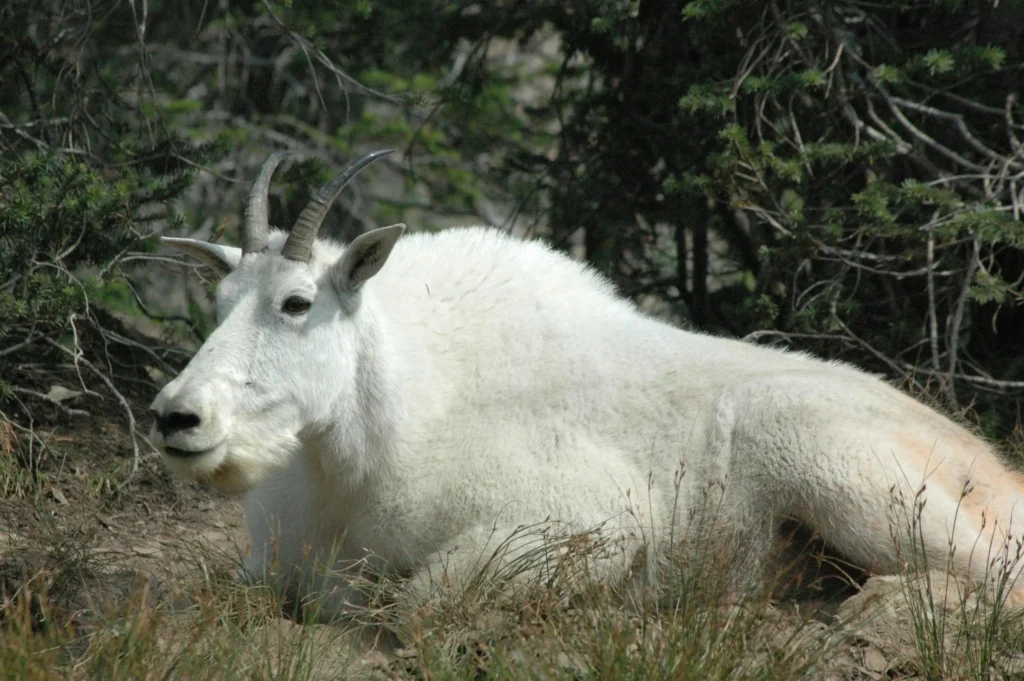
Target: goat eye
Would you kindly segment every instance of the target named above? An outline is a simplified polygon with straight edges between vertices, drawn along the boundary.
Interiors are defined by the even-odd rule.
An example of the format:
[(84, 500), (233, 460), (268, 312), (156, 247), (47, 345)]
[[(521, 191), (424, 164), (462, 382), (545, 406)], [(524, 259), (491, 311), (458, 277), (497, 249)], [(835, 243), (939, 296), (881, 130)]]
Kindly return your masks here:
[(298, 315), (306, 313), (311, 306), (311, 302), (300, 297), (296, 296), (291, 296), (285, 300), (282, 306), (282, 311), (289, 314)]

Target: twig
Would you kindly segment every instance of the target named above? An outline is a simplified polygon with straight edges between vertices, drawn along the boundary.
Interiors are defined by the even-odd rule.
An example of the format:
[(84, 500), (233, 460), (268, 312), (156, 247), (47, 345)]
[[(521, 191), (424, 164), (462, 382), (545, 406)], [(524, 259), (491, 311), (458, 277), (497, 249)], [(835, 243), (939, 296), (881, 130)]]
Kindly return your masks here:
[[(172, 314), (166, 315), (162, 315), (152, 312), (143, 300), (132, 281), (127, 275), (122, 273), (122, 279), (132, 294), (138, 307), (149, 319), (159, 322), (166, 322), (171, 321), (184, 323), (194, 337), (201, 343), (205, 341), (203, 337), (194, 321), (184, 316)], [(132, 342), (132, 344), (149, 350), (140, 344)], [(123, 342), (128, 342), (125, 338)]]
[[(145, 42), (146, 27), (148, 16), (148, 0), (141, 0), (141, 17), (136, 7), (136, 0), (129, 0), (129, 5), (136, 31), (138, 57), (139, 61), (140, 81), (140, 104), (141, 98), (142, 83), (146, 83), (154, 113), (159, 121), (160, 116), (158, 102), (153, 82), (147, 65), (148, 59), (148, 53)], [(142, 116), (151, 144), (155, 144), (155, 133), (148, 117)]]
[(179, 266), (186, 264), (184, 258), (162, 256), (149, 254), (138, 253), (124, 256), (119, 260), (119, 264), (122, 264), (133, 261), (156, 262), (164, 263)]
[(133, 460), (131, 469), (126, 479), (117, 487), (120, 491), (134, 476), (137, 472), (141, 457), (138, 442), (139, 436), (149, 445), (148, 439), (138, 433), (136, 421), (129, 402), (117, 389), (109, 378), (79, 353), (73, 352), (50, 338), (44, 339), (52, 346), (71, 357), (75, 367), (82, 363), (89, 369), (104, 383), (119, 402), (125, 411), (129, 426), (133, 449)]
[(64, 405), (59, 401), (46, 394), (36, 391), (15, 386), (11, 389), (17, 393), (25, 394), (36, 398), (44, 400), (52, 404), (71, 416), (90, 416), (89, 412), (83, 410), (70, 408)]
[[(841, 341), (860, 340), (842, 334), (795, 333), (767, 329), (752, 332), (739, 339), (745, 342), (753, 342), (766, 337), (778, 337), (784, 340), (795, 339)], [(961, 373), (954, 374), (956, 379), (1000, 390), (1024, 390), (1024, 381), (1001, 380), (983, 376)], [(937, 370), (930, 368), (919, 367), (901, 360), (898, 365), (890, 362), (890, 366), (900, 369), (897, 373), (904, 375), (909, 372), (923, 374), (948, 379), (948, 372), (944, 370)]]
[(964, 276), (964, 281), (955, 308), (948, 332), (949, 336), (948, 345), (948, 367), (947, 371), (948, 395), (952, 407), (957, 409), (957, 401), (953, 382), (958, 358), (960, 328), (970, 288), (979, 265), (980, 245), (980, 235), (976, 232), (973, 237), (971, 258)]
[(904, 114), (891, 95), (883, 88), (879, 87), (878, 89), (893, 115), (912, 135), (950, 160), (972, 170), (984, 173), (986, 168), (971, 161), (937, 141), (912, 123)]
[(317, 59), (320, 63), (335, 75), (349, 83), (365, 93), (396, 105), (402, 104), (400, 99), (371, 88), (363, 84), (335, 65), (331, 59), (318, 48), (302, 36), (290, 29), (280, 17), (274, 11), (268, 0), (262, 0), (269, 15), (283, 32), (304, 51), (308, 49)]
[[(104, 328), (99, 325), (94, 323), (94, 324), (103, 336), (115, 343), (136, 349), (149, 355), (165, 370), (171, 373), (176, 373), (177, 370), (172, 366), (155, 351), (146, 345), (125, 337), (117, 333)], [(184, 356), (189, 357), (189, 353), (178, 351)]]
[[(904, 83), (924, 91), (928, 94), (928, 99), (937, 95), (944, 97), (965, 107), (981, 113), (999, 116), (1005, 113), (1003, 109), (982, 104), (978, 102), (946, 90), (935, 89), (907, 78)], [(1020, 130), (1024, 130), (1024, 125), (1014, 124), (1014, 127)]]
[[(869, 343), (858, 336), (845, 324), (839, 316), (837, 310), (837, 296), (833, 296), (830, 302), (830, 315), (833, 322), (846, 333), (848, 337), (891, 368), (895, 374), (906, 373), (900, 371), (901, 367), (899, 363), (878, 350)], [(912, 375), (908, 377), (917, 391), (923, 388)]]
[(243, 181), (236, 178), (232, 178), (222, 174), (203, 164), (195, 162), (179, 154), (176, 153), (172, 155), (176, 160), (180, 161), (201, 171), (206, 172), (219, 179), (234, 184), (243, 184)]
[(995, 161), (1003, 162), (1007, 158), (989, 148), (974, 136), (967, 127), (962, 115), (948, 112), (892, 95), (891, 99), (894, 104), (936, 118), (952, 121), (960, 134), (969, 145), (977, 151)]
[(89, 226), (85, 221), (85, 218), (83, 214), (83, 221), (82, 228), (74, 242), (67, 248), (63, 251), (57, 254), (54, 258), (55, 263), (61, 261), (75, 251), (80, 244), (84, 236), (88, 230)]
[(754, 342), (762, 338), (773, 337), (777, 337), (787, 341), (793, 339), (818, 340), (849, 340), (844, 336), (835, 334), (815, 333), (785, 332), (780, 330), (765, 329), (754, 331), (744, 336), (740, 340), (746, 342)]
[[(27, 435), (29, 440), (27, 462), (27, 468), (34, 478), (37, 475), (40, 461), (36, 456), (34, 444), (38, 442), (40, 450), (40, 454), (44, 453), (47, 447), (47, 443), (35, 432), (34, 425), (34, 421), (29, 414), (29, 427), (23, 426), (12, 420), (2, 411), (0, 411), (0, 417), (10, 427)], [(19, 399), (15, 398), (18, 403), (25, 412), (28, 413), (23, 402)]]
[(0, 350), (0, 358), (14, 353), (31, 344), (41, 336), (34, 335), (34, 332), (30, 332), (29, 336), (24, 340), (6, 348)]
[[(1016, 390), (1024, 390), (1024, 381), (1015, 381), (995, 379), (987, 377), (961, 373), (954, 373), (953, 376), (957, 379), (977, 384), (994, 388)], [(944, 378), (945, 380), (949, 380), (950, 375), (948, 371), (936, 370), (917, 367), (903, 361), (903, 366), (906, 370)]]
[(23, 126), (19, 126), (10, 121), (6, 115), (0, 112), (0, 128), (8, 129), (12, 129), (16, 135), (36, 145), (39, 149), (46, 149), (49, 145), (44, 141), (31, 136), (22, 129)]
[(1016, 125), (1013, 119), (1013, 108), (1016, 103), (1016, 94), (1011, 92), (1006, 97), (1004, 109), (1004, 118), (1007, 128), (1008, 138), (1015, 155), (1024, 157), (1024, 149), (1022, 149), (1022, 145), (1015, 132)]
[(926, 284), (928, 299), (929, 335), (933, 369), (938, 369), (940, 365), (936, 311), (934, 268), (934, 230), (929, 230), (927, 235), (926, 252)]

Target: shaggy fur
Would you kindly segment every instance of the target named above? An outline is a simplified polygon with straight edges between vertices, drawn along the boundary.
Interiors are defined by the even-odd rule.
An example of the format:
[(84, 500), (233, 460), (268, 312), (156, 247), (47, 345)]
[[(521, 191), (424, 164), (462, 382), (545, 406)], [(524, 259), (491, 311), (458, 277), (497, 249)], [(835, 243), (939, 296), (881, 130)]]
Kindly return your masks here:
[[(869, 570), (899, 570), (891, 520), (894, 494), (911, 505), (924, 483), (921, 535), (932, 565), (945, 565), (952, 539), (954, 572), (981, 580), (1008, 532), (1024, 523), (1024, 510), (1015, 509), (1024, 485), (979, 438), (875, 377), (841, 364), (674, 328), (641, 313), (592, 270), (536, 242), (518, 241), (492, 229), (469, 228), (407, 235), (396, 242), (384, 229), (362, 236), (357, 248), (319, 240), (308, 265), (278, 256), (285, 234), (273, 230), (268, 253), (242, 256), (237, 250), (188, 240), (168, 241), (228, 273), (216, 291), (220, 325), (182, 373), (162, 390), (152, 405), (156, 414), (192, 413), (200, 424), (166, 435), (152, 433), (172, 471), (228, 489), (249, 489), (247, 512), (253, 547), (246, 567), (252, 575), (290, 579), (299, 596), (334, 586), (328, 617), (355, 598), (343, 573), (329, 585), (314, 581), (309, 557), (324, 557), (335, 545), (337, 566), (357, 561), (410, 578), (408, 592), (421, 600), (440, 574), (457, 583), (519, 526), (558, 523), (571, 532), (593, 530), (617, 549), (593, 564), (603, 578), (623, 576), (639, 548), (663, 552), (712, 495), (725, 520), (760, 550), (767, 548), (775, 520), (787, 515), (815, 528), (841, 553)], [(300, 317), (281, 312), (282, 302), (297, 293), (313, 300), (312, 308)], [(387, 263), (364, 283), (344, 280), (373, 257)]]

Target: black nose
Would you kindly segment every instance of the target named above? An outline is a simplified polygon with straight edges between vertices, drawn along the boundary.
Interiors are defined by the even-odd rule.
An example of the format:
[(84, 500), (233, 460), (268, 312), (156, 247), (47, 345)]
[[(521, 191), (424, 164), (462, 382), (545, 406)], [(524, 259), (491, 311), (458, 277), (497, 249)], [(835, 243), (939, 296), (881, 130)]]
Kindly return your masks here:
[(201, 421), (200, 417), (193, 413), (175, 411), (163, 414), (155, 410), (149, 410), (156, 422), (157, 428), (165, 438), (179, 431), (199, 426)]

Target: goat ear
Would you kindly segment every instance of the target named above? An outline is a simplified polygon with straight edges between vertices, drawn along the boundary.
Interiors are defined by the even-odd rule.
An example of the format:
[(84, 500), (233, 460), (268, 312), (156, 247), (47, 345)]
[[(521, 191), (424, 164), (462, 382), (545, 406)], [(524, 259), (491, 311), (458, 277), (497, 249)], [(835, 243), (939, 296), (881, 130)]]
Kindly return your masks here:
[(226, 275), (236, 268), (241, 259), (242, 253), (240, 248), (219, 245), (197, 240), (181, 238), (161, 237), (161, 242), (185, 253), (213, 269), (220, 276)]
[(398, 224), (370, 231), (359, 236), (348, 245), (340, 259), (331, 267), (330, 276), (335, 287), (341, 292), (351, 293), (356, 291), (382, 268), (397, 241), (405, 229), (405, 224)]

